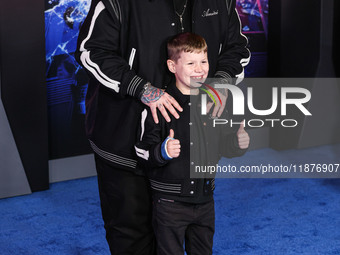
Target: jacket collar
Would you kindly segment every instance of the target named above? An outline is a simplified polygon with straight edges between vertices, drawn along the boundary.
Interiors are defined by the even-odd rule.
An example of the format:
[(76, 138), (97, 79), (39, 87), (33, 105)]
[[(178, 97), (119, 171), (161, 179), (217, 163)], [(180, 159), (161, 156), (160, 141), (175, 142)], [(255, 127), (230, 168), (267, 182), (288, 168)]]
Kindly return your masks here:
[(171, 83), (168, 87), (166, 91), (167, 92), (176, 99), (177, 102), (183, 107), (190, 99), (190, 95), (186, 95), (182, 94), (182, 92), (176, 87), (175, 83)]

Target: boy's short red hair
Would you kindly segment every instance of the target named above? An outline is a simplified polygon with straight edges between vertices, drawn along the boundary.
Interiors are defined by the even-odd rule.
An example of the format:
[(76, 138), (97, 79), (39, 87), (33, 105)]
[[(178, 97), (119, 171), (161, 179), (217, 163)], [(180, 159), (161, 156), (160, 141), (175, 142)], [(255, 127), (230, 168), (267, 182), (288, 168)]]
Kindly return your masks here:
[(193, 33), (185, 32), (187, 33), (181, 33), (176, 35), (169, 40), (167, 45), (168, 53), (168, 58), (176, 62), (179, 58), (181, 52), (202, 52), (206, 53), (208, 49), (205, 39), (201, 36)]

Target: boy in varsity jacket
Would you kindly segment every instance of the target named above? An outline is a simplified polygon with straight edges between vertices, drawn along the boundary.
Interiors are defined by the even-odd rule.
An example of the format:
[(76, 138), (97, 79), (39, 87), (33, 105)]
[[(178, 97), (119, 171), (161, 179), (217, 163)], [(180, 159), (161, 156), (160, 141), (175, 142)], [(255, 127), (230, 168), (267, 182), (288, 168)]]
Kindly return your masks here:
[[(210, 175), (205, 178), (190, 178), (190, 166), (197, 165), (216, 164), (221, 156), (231, 157), (240, 156), (244, 154), (249, 145), (249, 137), (242, 124), (237, 133), (227, 133), (217, 129), (217, 134), (207, 139), (203, 136), (207, 128), (212, 128), (208, 123), (212, 119), (192, 116), (200, 114), (199, 89), (207, 77), (209, 70), (206, 41), (200, 36), (190, 33), (182, 33), (173, 37), (168, 43), (168, 59), (167, 63), (169, 70), (176, 76), (176, 83), (169, 86), (166, 91), (171, 96), (180, 104), (183, 109), (179, 119), (172, 118), (171, 122), (167, 122), (163, 118), (159, 118), (160, 122), (155, 125), (150, 109), (145, 109), (142, 113), (139, 141), (135, 147), (139, 162), (144, 167), (150, 182), (153, 193), (153, 226), (157, 241), (157, 254), (184, 254), (183, 245), (185, 240), (185, 249), (188, 254), (212, 254), (212, 248), (214, 229), (214, 210), (213, 191), (215, 187), (214, 180)], [(218, 147), (218, 153), (210, 153), (210, 146)], [(191, 137), (199, 138), (191, 141)]]

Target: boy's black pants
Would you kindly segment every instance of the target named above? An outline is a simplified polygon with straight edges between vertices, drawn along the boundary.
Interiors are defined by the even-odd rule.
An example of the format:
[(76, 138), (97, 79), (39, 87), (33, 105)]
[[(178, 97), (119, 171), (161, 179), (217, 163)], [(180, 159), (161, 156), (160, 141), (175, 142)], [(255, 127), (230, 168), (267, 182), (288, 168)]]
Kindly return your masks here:
[(157, 241), (157, 255), (179, 255), (184, 254), (183, 244), (185, 243), (185, 250), (188, 255), (207, 255), (212, 254), (213, 238), (215, 227), (215, 223), (214, 200), (203, 204), (194, 204), (179, 202), (174, 202), (164, 199), (155, 197), (153, 201), (153, 226)]
[(152, 216), (151, 196), (148, 181), (144, 176), (140, 176), (130, 172), (113, 167), (97, 156), (95, 156), (96, 166), (98, 177), (99, 194), (101, 203), (102, 215), (106, 232), (106, 237), (112, 255), (155, 255), (155, 240), (151, 222)]

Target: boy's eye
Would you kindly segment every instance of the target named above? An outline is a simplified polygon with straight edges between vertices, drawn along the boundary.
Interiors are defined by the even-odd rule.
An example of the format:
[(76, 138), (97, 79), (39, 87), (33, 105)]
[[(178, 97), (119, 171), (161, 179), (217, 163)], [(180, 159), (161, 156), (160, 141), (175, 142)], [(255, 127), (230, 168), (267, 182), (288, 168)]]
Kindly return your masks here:
[(189, 61), (188, 65), (192, 65), (194, 63), (190, 62)]

